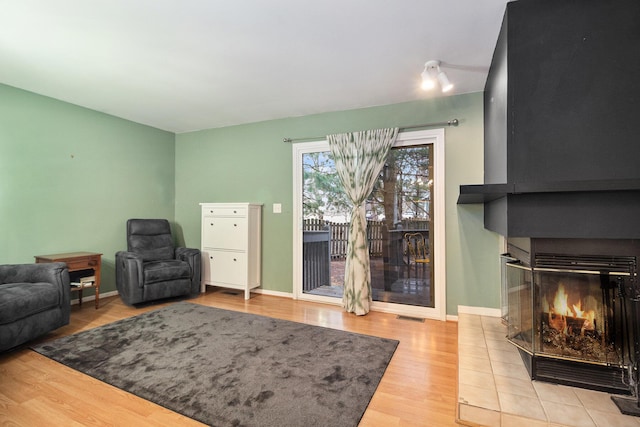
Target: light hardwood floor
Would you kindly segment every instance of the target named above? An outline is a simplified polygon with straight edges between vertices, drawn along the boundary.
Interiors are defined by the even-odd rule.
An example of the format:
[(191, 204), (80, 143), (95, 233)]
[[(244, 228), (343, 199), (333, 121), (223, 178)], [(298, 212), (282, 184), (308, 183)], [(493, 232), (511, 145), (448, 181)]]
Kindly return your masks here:
[[(249, 301), (245, 301), (242, 294), (232, 295), (222, 290), (209, 288), (208, 292), (188, 301), (200, 304), (383, 337), (397, 339), (400, 343), (361, 421), (360, 426), (455, 426), (457, 374), (457, 323), (427, 320), (423, 323), (400, 319), (392, 314), (373, 312), (361, 317), (343, 312), (340, 307), (257, 294), (253, 294)], [(75, 371), (34, 352), (27, 346), (0, 355), (0, 426), (201, 426), (202, 424)], [(141, 308), (132, 308), (124, 305), (118, 297), (101, 298), (101, 307), (95, 311), (93, 304), (85, 303), (82, 307), (72, 306), (70, 324), (36, 341), (43, 342), (156, 309), (167, 304), (156, 304)]]

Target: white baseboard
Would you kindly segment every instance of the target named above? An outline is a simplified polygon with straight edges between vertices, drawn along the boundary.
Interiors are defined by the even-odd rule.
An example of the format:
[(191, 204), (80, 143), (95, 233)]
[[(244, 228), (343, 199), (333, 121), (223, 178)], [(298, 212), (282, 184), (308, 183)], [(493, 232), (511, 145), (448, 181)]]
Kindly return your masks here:
[[(113, 296), (118, 294), (117, 289), (116, 291), (112, 291), (103, 293), (100, 293), (100, 298)], [(83, 303), (89, 301), (95, 301), (95, 295), (91, 295), (87, 296), (83, 296)], [(76, 305), (80, 302), (78, 298), (71, 300), (71, 305)]]
[(492, 317), (501, 317), (501, 310), (494, 308), (479, 307), (467, 306), (458, 306), (458, 314), (469, 314), (485, 316)]
[(261, 288), (256, 288), (251, 290), (251, 292), (256, 293), (273, 296), (288, 298), (292, 299), (293, 297), (293, 293), (291, 293), (279, 291), (266, 290)]

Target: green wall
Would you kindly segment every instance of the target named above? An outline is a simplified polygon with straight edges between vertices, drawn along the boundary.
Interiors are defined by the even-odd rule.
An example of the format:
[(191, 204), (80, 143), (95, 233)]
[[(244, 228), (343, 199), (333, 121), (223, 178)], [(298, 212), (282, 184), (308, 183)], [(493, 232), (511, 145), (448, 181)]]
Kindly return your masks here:
[[(173, 222), (178, 243), (193, 247), (200, 246), (199, 202), (263, 202), (263, 289), (292, 293), (293, 184), (291, 144), (282, 142), (284, 137), (322, 136), (331, 133), (460, 119), (460, 126), (446, 128), (446, 212), (447, 314), (456, 314), (458, 305), (499, 308), (499, 289), (498, 236), (483, 229), (482, 205), (456, 205), (460, 184), (481, 183), (483, 179), (483, 110), (481, 93), (463, 95), (370, 108), (284, 119), (175, 135), (170, 133), (0, 84), (0, 263), (31, 263), (34, 255), (83, 250), (103, 253), (103, 292), (115, 291), (114, 270), (115, 252), (126, 248), (125, 221), (132, 217), (166, 218)], [(283, 214), (272, 214), (272, 203), (282, 203)]]
[(79, 251), (103, 252), (102, 292), (115, 291), (114, 270), (115, 251), (126, 249), (125, 222), (129, 217), (160, 217), (173, 220), (175, 192), (174, 134), (0, 84), (0, 240), (0, 263), (32, 263), (34, 255)]
[[(482, 93), (470, 94), (370, 108), (305, 116), (181, 134), (176, 135), (176, 182), (175, 219), (182, 229), (187, 246), (199, 247), (200, 241), (199, 202), (263, 202), (263, 289), (292, 293), (293, 181), (291, 144), (282, 142), (284, 137), (313, 137), (333, 133), (396, 126), (400, 127), (459, 118), (460, 126), (446, 128), (446, 176), (447, 314), (457, 314), (457, 305), (499, 308), (499, 289), (498, 236), (484, 230), (482, 205), (456, 205), (460, 184), (483, 183), (483, 114)], [(282, 203), (282, 214), (272, 214), (272, 203)]]

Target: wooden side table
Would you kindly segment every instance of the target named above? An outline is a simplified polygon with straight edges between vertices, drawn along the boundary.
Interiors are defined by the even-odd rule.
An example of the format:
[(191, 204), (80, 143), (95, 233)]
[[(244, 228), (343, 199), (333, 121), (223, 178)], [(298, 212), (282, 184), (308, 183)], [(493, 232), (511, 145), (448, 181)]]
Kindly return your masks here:
[[(84, 270), (93, 270), (95, 278), (94, 284), (91, 287), (95, 288), (95, 308), (98, 309), (99, 305), (100, 276), (101, 266), (101, 253), (87, 252), (74, 252), (70, 253), (65, 253), (35, 256), (36, 263), (64, 262), (67, 266), (69, 272)], [(71, 287), (71, 291), (79, 291), (79, 305), (82, 305), (82, 297), (83, 287)]]

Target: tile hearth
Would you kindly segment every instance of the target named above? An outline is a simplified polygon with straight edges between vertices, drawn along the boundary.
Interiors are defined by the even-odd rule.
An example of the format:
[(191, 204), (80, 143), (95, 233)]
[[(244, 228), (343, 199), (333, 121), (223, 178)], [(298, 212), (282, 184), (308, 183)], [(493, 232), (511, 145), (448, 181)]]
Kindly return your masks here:
[(506, 340), (506, 328), (500, 318), (468, 314), (459, 314), (458, 321), (458, 411), (460, 424), (502, 427), (520, 426), (541, 427), (558, 427), (562, 426), (583, 427), (640, 427), (640, 418), (622, 415), (610, 398), (611, 394), (531, 380), (516, 348)]

